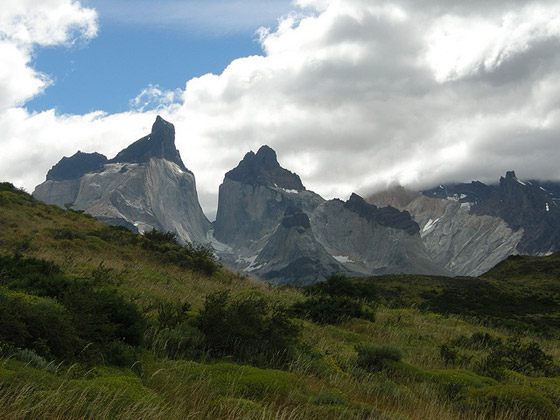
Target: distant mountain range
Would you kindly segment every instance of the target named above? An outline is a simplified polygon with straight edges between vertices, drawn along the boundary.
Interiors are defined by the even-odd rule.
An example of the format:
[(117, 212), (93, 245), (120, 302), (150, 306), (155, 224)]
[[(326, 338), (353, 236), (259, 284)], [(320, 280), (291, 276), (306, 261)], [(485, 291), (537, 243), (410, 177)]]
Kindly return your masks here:
[(111, 159), (97, 153), (88, 154), (79, 152), (70, 158), (65, 157), (48, 172), (46, 181), (36, 187), (33, 196), (45, 202), (88, 212), (105, 223), (123, 225), (141, 233), (152, 229), (175, 232), (180, 241), (210, 245), (224, 264), (275, 284), (307, 284), (323, 280), (335, 273), (354, 275), (413, 273), (417, 274), (476, 275), (483, 273), (508, 256), (514, 254), (544, 255), (560, 249), (560, 184), (520, 180), (509, 171), (496, 187), (474, 182), (469, 184), (443, 185), (429, 191), (415, 192), (396, 187), (364, 199), (354, 193), (346, 202), (338, 199), (328, 200), (305, 188), (299, 176), (280, 166), (275, 151), (267, 146), (246, 154), (237, 167), (226, 173), (219, 191), (219, 201), (216, 221), (211, 224), (204, 215), (198, 200), (194, 174), (186, 168), (175, 146), (175, 130), (172, 124), (157, 117), (150, 134), (135, 142)]

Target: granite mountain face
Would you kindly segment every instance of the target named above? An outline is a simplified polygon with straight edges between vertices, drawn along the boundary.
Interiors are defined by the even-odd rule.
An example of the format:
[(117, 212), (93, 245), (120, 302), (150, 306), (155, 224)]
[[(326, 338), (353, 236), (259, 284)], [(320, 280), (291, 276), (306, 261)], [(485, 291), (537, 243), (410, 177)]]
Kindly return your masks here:
[(194, 175), (185, 166), (175, 146), (175, 126), (158, 116), (149, 135), (138, 140), (109, 160), (105, 157), (96, 153), (86, 154), (80, 152), (69, 158), (64, 158), (49, 171), (45, 182), (37, 186), (33, 193), (34, 197), (47, 203), (70, 207), (77, 210), (83, 210), (100, 220), (109, 224), (124, 225), (141, 233), (153, 229), (176, 232), (179, 241), (186, 242), (205, 243), (207, 234), (211, 226), (204, 214), (198, 200)]
[(213, 237), (222, 244), (219, 253), (221, 258), (237, 268), (279, 284), (303, 284), (324, 279), (335, 273), (346, 273), (352, 275), (368, 275), (374, 273), (419, 273), (444, 274), (448, 272), (432, 262), (419, 235), (419, 227), (406, 211), (400, 211), (394, 208), (381, 208), (368, 204), (354, 193), (346, 203), (337, 199), (327, 201), (314, 192), (307, 190), (297, 175), (281, 167), (277, 160), (276, 154), (269, 146), (262, 146), (257, 153), (249, 152), (237, 167), (227, 173), (219, 190), (219, 204)]
[(358, 276), (377, 274), (404, 274), (479, 275), (512, 254), (543, 255), (560, 250), (560, 184), (551, 182), (521, 181), (510, 171), (494, 186), (478, 182), (441, 186), (425, 192), (414, 192), (398, 187), (373, 195), (366, 200), (354, 193), (346, 202), (338, 199), (327, 200), (305, 187), (299, 176), (280, 166), (274, 149), (264, 145), (256, 152), (248, 152), (235, 168), (226, 173), (220, 189), (216, 222), (210, 223), (205, 216), (198, 201), (194, 174), (186, 168), (176, 147), (174, 126), (158, 116), (150, 134), (133, 143), (111, 159), (97, 153), (77, 153), (71, 157), (65, 157), (48, 172), (46, 181), (36, 187), (33, 196), (48, 203), (85, 211), (105, 223), (123, 225), (141, 233), (152, 229), (175, 232), (180, 242), (210, 245), (224, 264), (274, 284), (302, 285), (323, 280), (336, 273)]
[(514, 172), (507, 172), (505, 177), (500, 178), (498, 185), (486, 185), (477, 181), (469, 183), (440, 186), (431, 190), (420, 192), (411, 192), (398, 187), (371, 196), (367, 201), (379, 205), (390, 205), (409, 212), (421, 228), (421, 236), (428, 251), (434, 262), (457, 275), (478, 275), (485, 272), (510, 255), (520, 254), (531, 255), (545, 255), (560, 250), (560, 185), (552, 182), (524, 181), (517, 178)]

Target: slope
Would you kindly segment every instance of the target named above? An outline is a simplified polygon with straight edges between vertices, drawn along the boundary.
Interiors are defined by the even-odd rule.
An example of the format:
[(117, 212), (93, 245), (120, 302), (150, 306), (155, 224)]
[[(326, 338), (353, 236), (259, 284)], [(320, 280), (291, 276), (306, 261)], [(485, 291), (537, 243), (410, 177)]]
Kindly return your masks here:
[[(48, 326), (60, 332), (68, 320), (84, 341), (91, 329), (76, 330), (76, 325), (125, 327), (131, 318), (102, 318), (125, 306), (144, 321), (141, 343), (109, 334), (113, 329), (97, 329), (97, 339), (72, 354), (49, 358), (43, 335), (49, 328), (27, 329), (31, 336), (16, 349), (4, 338), (7, 331), (18, 335), (19, 329), (0, 328), (0, 416), (4, 419), (185, 419), (250, 419), (299, 420), (308, 419), (445, 420), (474, 419), (558, 419), (560, 378), (555, 370), (560, 356), (558, 338), (526, 333), (521, 341), (510, 340), (514, 332), (506, 326), (496, 330), (482, 324), (473, 312), (469, 318), (442, 316), (409, 306), (393, 309), (375, 302), (373, 294), (360, 292), (367, 279), (324, 282), (325, 286), (311, 291), (263, 286), (220, 268), (204, 249), (180, 246), (169, 233), (156, 233), (140, 236), (120, 227), (105, 226), (88, 215), (44, 204), (7, 184), (0, 184), (0, 321), (3, 325)], [(324, 304), (316, 309), (355, 308), (369, 309), (367, 319), (342, 316), (333, 324), (309, 321), (304, 313), (298, 320), (286, 308), (310, 300)], [(532, 288), (546, 278), (553, 287), (556, 263), (550, 258), (534, 259), (537, 275), (531, 267), (518, 282), (536, 275)], [(524, 268), (524, 260), (512, 260), (491, 274), (497, 279), (478, 278), (481, 283), (499, 281)], [(495, 349), (506, 352), (523, 363), (523, 350), (531, 349), (529, 364), (521, 368), (507, 363)], [(406, 294), (416, 277), (403, 276), (401, 284)], [(113, 308), (109, 311), (91, 311), (95, 308)], [(385, 294), (379, 281), (378, 295)], [(493, 342), (492, 349), (479, 344)], [(79, 301), (64, 297), (82, 296)]]

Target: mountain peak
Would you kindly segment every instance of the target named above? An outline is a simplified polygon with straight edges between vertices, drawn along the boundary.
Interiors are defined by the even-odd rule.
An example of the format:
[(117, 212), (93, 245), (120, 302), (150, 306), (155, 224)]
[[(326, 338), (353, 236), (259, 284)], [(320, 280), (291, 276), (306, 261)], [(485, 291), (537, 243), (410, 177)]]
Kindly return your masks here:
[(81, 177), (86, 173), (97, 170), (107, 162), (107, 158), (103, 155), (98, 153), (84, 153), (79, 151), (70, 157), (64, 157), (48, 171), (46, 178), (47, 180), (60, 181), (71, 179), (77, 179)]
[(256, 186), (264, 186), (281, 188), (300, 191), (305, 189), (298, 175), (287, 170), (281, 167), (277, 160), (277, 156), (275, 151), (267, 145), (263, 145), (256, 154), (252, 151), (247, 153), (237, 167), (226, 173), (226, 178), (245, 184)]
[(161, 158), (177, 164), (183, 171), (188, 171), (181, 159), (179, 151), (175, 148), (175, 129), (173, 124), (165, 120), (158, 115), (154, 123), (150, 134), (138, 140), (117, 154), (109, 163), (116, 163), (120, 162), (133, 163), (143, 163), (148, 161), (152, 158)]
[(506, 177), (504, 178), (509, 179), (514, 179), (518, 178), (516, 176), (515, 171), (507, 171), (506, 173)]
[(157, 132), (163, 132), (164, 135), (167, 134), (166, 138), (167, 137), (172, 137), (174, 140), (175, 132), (174, 125), (171, 123), (163, 119), (162, 117), (158, 115), (153, 125), (152, 126), (152, 135)]

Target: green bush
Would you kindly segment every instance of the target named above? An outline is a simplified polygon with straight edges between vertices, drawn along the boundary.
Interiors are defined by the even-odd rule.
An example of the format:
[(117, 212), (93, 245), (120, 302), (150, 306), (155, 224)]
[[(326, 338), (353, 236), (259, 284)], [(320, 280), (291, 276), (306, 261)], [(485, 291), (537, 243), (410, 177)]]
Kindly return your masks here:
[(80, 347), (80, 342), (68, 311), (53, 300), (31, 296), (22, 293), (0, 290), (0, 341), (16, 348), (31, 349), (43, 357), (64, 359), (73, 357)]
[(133, 418), (134, 413), (142, 414), (151, 413), (155, 414), (159, 413), (163, 403), (162, 399), (153, 391), (143, 386), (139, 378), (132, 376), (97, 376), (91, 379), (71, 380), (56, 391), (65, 401), (68, 406), (68, 410), (72, 410), (75, 414), (72, 418), (95, 418), (99, 415), (100, 405), (108, 418)]
[(180, 245), (177, 240), (176, 234), (172, 232), (163, 233), (155, 230), (145, 233), (142, 239), (142, 247), (165, 261), (179, 266), (183, 268), (199, 271), (208, 275), (211, 275), (220, 269), (220, 265), (213, 253), (212, 249), (201, 245), (194, 245), (190, 243)]
[(97, 237), (106, 242), (121, 246), (135, 245), (141, 240), (141, 236), (131, 231), (125, 226), (104, 226), (104, 227), (97, 229), (88, 233), (90, 234), (88, 235)]
[(18, 360), (38, 369), (44, 369), (51, 373), (56, 373), (56, 366), (52, 363), (47, 362), (44, 358), (40, 356), (33, 351), (28, 349), (18, 350), (13, 356)]
[(166, 328), (170, 329), (173, 328), (187, 320), (188, 315), (187, 312), (191, 309), (191, 305), (187, 302), (161, 302), (157, 308), (157, 317), (160, 330)]
[(537, 342), (523, 343), (519, 337), (510, 339), (506, 343), (493, 347), (489, 355), (481, 364), (480, 369), (497, 378), (503, 375), (503, 369), (509, 369), (530, 376), (555, 376), (559, 372), (553, 361), (552, 356), (544, 353)]
[(363, 345), (357, 347), (358, 354), (356, 363), (360, 367), (369, 371), (381, 371), (386, 360), (397, 362), (401, 361), (403, 354), (401, 349), (393, 345)]
[(315, 297), (311, 297), (302, 302), (295, 303), (291, 308), (292, 313), (299, 317), (308, 319), (314, 322), (322, 324), (337, 324), (353, 318), (359, 318), (368, 320), (373, 322), (375, 319), (375, 313), (374, 309), (355, 300), (344, 296), (330, 296), (320, 295)]
[(309, 296), (324, 295), (334, 297), (339, 297), (343, 296), (349, 298), (371, 302), (377, 300), (377, 290), (375, 285), (372, 281), (354, 280), (356, 279), (351, 280), (343, 275), (333, 275), (325, 281), (312, 284), (304, 288), (304, 293)]
[(158, 329), (152, 328), (146, 336), (145, 345), (157, 354), (172, 359), (184, 359), (188, 360), (199, 359), (205, 355), (206, 349), (205, 336), (199, 329), (191, 325), (187, 322), (184, 322), (172, 328)]
[(255, 419), (256, 420), (260, 420), (266, 417), (266, 409), (261, 405), (255, 402), (245, 398), (221, 397), (216, 401), (214, 406), (218, 409), (217, 418), (237, 418), (241, 417), (245, 420)]
[[(116, 340), (120, 340), (129, 345), (137, 345), (141, 343), (146, 326), (146, 321), (135, 305), (125, 300), (110, 283), (113, 283), (111, 270), (107, 269), (102, 266), (93, 271), (91, 280), (71, 280), (53, 262), (32, 258), (17, 256), (0, 257), (0, 283), (10, 289), (24, 291), (18, 295), (16, 292), (0, 292), (0, 339), (16, 347), (32, 349), (42, 356), (66, 359), (80, 354), (80, 357), (99, 356), (103, 351), (103, 346)], [(89, 352), (80, 351), (87, 346)], [(32, 294), (40, 297), (28, 296)]]
[(452, 400), (462, 397), (465, 390), (490, 386), (499, 384), (493, 379), (480, 376), (468, 370), (460, 369), (453, 369), (451, 370), (437, 370), (429, 371), (429, 380), (437, 386), (445, 397)]
[(530, 388), (517, 385), (497, 385), (478, 389), (470, 390), (467, 396), (467, 400), (473, 408), (484, 410), (495, 416), (506, 414), (508, 419), (515, 419), (524, 420), (528, 419), (541, 420), (558, 420), (557, 409), (549, 400)]
[(116, 340), (111, 342), (104, 346), (105, 362), (111, 365), (122, 367), (130, 368), (138, 361), (137, 354), (135, 348), (124, 343)]
[(313, 399), (313, 403), (317, 405), (340, 405), (342, 406), (347, 405), (347, 399), (345, 395), (340, 390), (336, 389), (324, 391), (316, 395)]
[(204, 335), (207, 350), (213, 355), (220, 357), (227, 356), (233, 356), (240, 360), (266, 366), (274, 366), (283, 364), (295, 356), (296, 348), (299, 344), (300, 329), (294, 322), (289, 319), (287, 312), (283, 307), (276, 305), (271, 305), (266, 298), (258, 294), (248, 294), (232, 299), (228, 292), (217, 292), (207, 296), (203, 308), (195, 320), (194, 324)]

